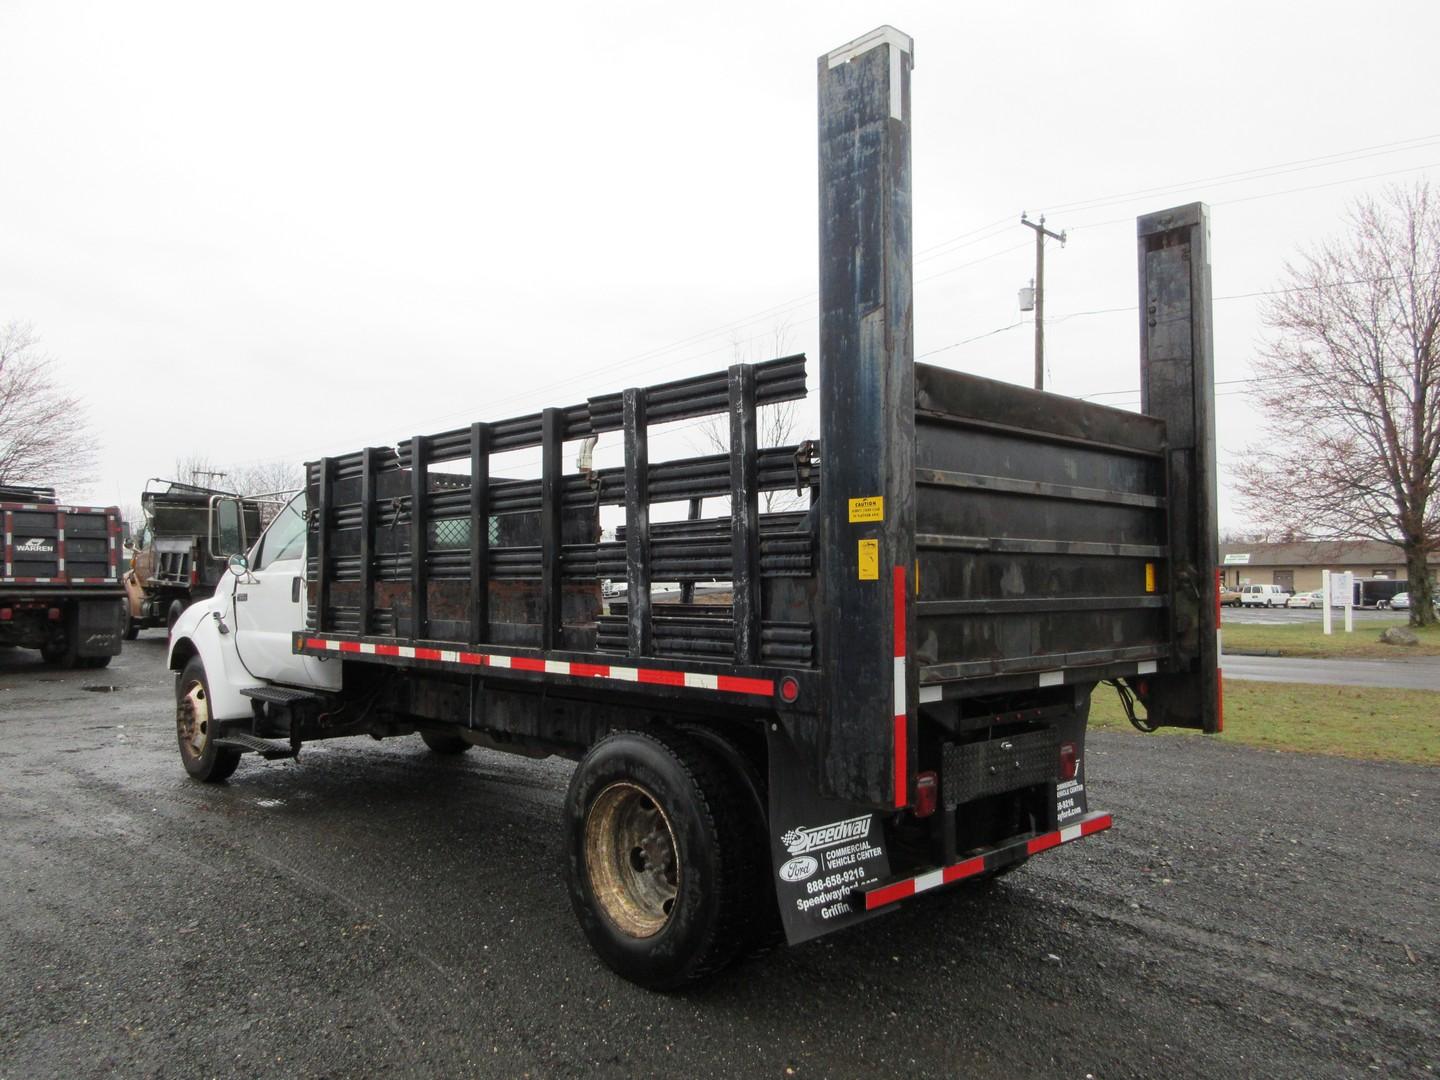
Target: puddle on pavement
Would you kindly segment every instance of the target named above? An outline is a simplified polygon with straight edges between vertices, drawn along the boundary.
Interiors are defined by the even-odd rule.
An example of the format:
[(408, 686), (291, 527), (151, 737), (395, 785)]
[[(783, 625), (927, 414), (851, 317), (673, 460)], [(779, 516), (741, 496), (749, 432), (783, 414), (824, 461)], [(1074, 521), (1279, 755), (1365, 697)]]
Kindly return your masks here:
[(122, 689), (120, 686), (112, 685), (91, 685), (89, 686), (83, 686), (82, 690), (89, 692), (106, 693), (118, 692)]

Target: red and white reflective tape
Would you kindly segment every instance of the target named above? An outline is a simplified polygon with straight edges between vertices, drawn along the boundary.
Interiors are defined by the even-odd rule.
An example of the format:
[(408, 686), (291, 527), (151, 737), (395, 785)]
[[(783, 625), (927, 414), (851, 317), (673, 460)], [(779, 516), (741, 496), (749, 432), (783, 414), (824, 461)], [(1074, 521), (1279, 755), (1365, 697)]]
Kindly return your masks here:
[(893, 659), (893, 699), (894, 805), (899, 808), (908, 805), (908, 710), (906, 648), (906, 574), (903, 566), (894, 566), (892, 579), (893, 591), (894, 648)]
[(679, 671), (550, 659), (544, 657), (486, 653), (309, 637), (304, 642), (305, 650), (332, 652), (344, 655), (372, 655), (520, 671), (577, 678), (591, 678), (650, 685), (665, 685), (677, 687), (756, 696), (774, 696), (775, 688), (773, 680), (723, 674)]
[(113, 508), (46, 504), (33, 504), (11, 503), (5, 505), (8, 510), (33, 511), (50, 511), (60, 513), (81, 513), (104, 514)]
[(1223, 571), (1217, 568), (1215, 586), (1215, 609), (1217, 669), (1216, 673), (1217, 685), (1216, 689), (1217, 697), (1217, 732), (1222, 732), (1224, 727), (1223, 676), (1220, 664), (1220, 658), (1223, 654), (1222, 632), (1221, 628), (1222, 612), (1221, 596)]
[(52, 577), (24, 577), (6, 576), (0, 577), (0, 582), (8, 584), (51, 584), (84, 585), (118, 584), (119, 579), (115, 577), (102, 578), (96, 577), (75, 578), (62, 576)]
[(1055, 831), (1011, 844), (1002, 845), (990, 851), (958, 863), (873, 889), (864, 893), (864, 908), (868, 911), (908, 898), (920, 892), (978, 875), (987, 869), (987, 860), (991, 860), (990, 869), (1000, 864), (999, 854), (1024, 845), (1027, 855), (1034, 855), (1052, 848), (1110, 828), (1114, 821), (1109, 813), (1092, 812), (1074, 823)]

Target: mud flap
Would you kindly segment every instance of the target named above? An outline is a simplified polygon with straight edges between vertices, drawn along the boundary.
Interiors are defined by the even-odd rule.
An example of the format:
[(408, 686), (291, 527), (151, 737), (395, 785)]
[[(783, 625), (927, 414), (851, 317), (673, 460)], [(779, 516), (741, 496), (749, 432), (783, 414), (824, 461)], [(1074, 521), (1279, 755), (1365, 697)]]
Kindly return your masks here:
[(67, 633), (74, 633), (76, 656), (83, 657), (114, 656), (120, 654), (122, 645), (123, 621), (120, 595), (100, 600), (79, 602), (74, 605), (73, 624), (67, 625)]
[(889, 879), (890, 867), (881, 814), (859, 805), (820, 797), (784, 730), (769, 732), (769, 829), (777, 899), (788, 942), (794, 945), (873, 917), (880, 912), (865, 912), (858, 889)]
[(1058, 741), (1061, 746), (1073, 746), (1075, 757), (1074, 778), (1067, 780), (1058, 780), (1056, 787), (1056, 828), (1062, 828), (1085, 815), (1088, 807), (1085, 785), (1085, 744), (1089, 707), (1088, 695), (1082, 708), (1076, 716), (1061, 721), (1057, 726)]

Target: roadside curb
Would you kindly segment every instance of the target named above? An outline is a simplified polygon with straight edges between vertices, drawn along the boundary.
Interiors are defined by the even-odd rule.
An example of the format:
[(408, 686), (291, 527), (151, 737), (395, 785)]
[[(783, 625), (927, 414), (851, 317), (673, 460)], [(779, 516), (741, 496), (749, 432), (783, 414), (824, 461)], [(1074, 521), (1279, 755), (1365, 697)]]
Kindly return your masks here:
[(1224, 648), (1221, 654), (1222, 658), (1226, 656), (1247, 656), (1270, 657), (1280, 657), (1284, 655), (1279, 648), (1267, 649), (1236, 649)]

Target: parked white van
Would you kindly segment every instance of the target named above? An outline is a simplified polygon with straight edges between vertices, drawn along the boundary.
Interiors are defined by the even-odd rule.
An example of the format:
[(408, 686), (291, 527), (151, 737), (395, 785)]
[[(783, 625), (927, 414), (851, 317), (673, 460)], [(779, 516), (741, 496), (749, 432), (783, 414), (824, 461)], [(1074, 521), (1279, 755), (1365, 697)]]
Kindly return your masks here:
[(1240, 588), (1242, 606), (1284, 607), (1290, 594), (1279, 585), (1246, 584)]

